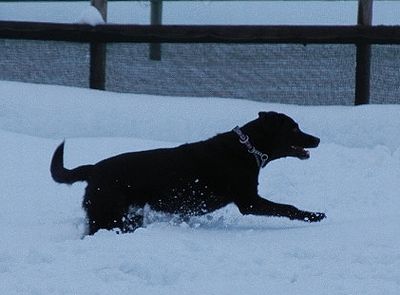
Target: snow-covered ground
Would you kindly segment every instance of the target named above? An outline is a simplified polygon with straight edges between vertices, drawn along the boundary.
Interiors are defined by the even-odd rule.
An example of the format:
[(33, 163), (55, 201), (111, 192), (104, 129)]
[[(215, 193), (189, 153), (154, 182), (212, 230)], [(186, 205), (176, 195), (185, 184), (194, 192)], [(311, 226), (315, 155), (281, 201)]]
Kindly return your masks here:
[[(278, 1), (271, 1), (165, 1), (163, 5), (163, 24), (170, 24), (286, 24), (313, 25), (317, 24), (326, 25), (352, 25), (357, 23), (357, 1)], [(62, 22), (81, 22), (83, 13), (87, 12), (89, 0), (85, 2), (65, 2), (61, 1), (47, 2), (36, 1), (15, 3), (0, 3), (0, 20), (16, 20)], [(108, 22), (115, 23), (148, 24), (150, 19), (150, 5), (148, 1), (133, 1), (129, 2), (108, 2)], [(389, 25), (400, 24), (400, 1), (380, 1), (374, 0), (373, 24), (378, 25), (382, 24)]]
[[(400, 215), (400, 105), (373, 105), (357, 107), (305, 107), (213, 98), (181, 98), (123, 94), (57, 86), (47, 86), (0, 81), (0, 294), (52, 295), (57, 294), (201, 294), (374, 294), (400, 294)], [(328, 219), (318, 224), (308, 224), (277, 218), (242, 216), (233, 205), (213, 213), (184, 223), (148, 211), (148, 225), (132, 234), (119, 235), (102, 230), (93, 236), (82, 238), (84, 227), (84, 213), (80, 206), (85, 183), (69, 186), (54, 184), (49, 173), (50, 158), (56, 146), (66, 137), (65, 161), (68, 167), (94, 162), (121, 152), (171, 146), (206, 138), (255, 118), (258, 112), (269, 110), (281, 111), (293, 117), (305, 131), (320, 136), (321, 146), (311, 152), (311, 160), (283, 159), (272, 163), (263, 170), (260, 177), (260, 193), (273, 201), (293, 204), (303, 209), (326, 212)], [(171, 24), (355, 24), (358, 3), (349, 1), (315, 2), (247, 2), (164, 3), (163, 22)], [(0, 3), (0, 20), (79, 22), (89, 3), (37, 3)], [(109, 22), (148, 24), (149, 4), (142, 2), (109, 2)], [(400, 2), (375, 0), (373, 24), (400, 24)]]
[[(355, 107), (305, 107), (213, 98), (181, 98), (123, 94), (57, 86), (47, 86), (0, 81), (0, 294), (41, 294), (193, 294), (400, 294), (400, 185), (400, 105), (374, 105)], [(283, 159), (272, 163), (263, 170), (260, 177), (260, 193), (273, 201), (290, 203), (304, 209), (326, 212), (328, 219), (318, 224), (309, 224), (277, 218), (242, 216), (233, 205), (212, 214), (183, 223), (148, 211), (148, 225), (132, 234), (118, 235), (113, 232), (101, 231), (94, 236), (82, 238), (84, 227), (84, 213), (80, 206), (85, 185), (81, 182), (71, 186), (55, 184), (49, 175), (49, 164), (52, 153), (61, 140), (66, 138), (65, 162), (68, 167), (94, 162), (121, 152), (170, 146), (205, 138), (255, 118), (258, 111), (281, 111), (293, 117), (305, 131), (320, 136), (321, 146), (312, 151), (310, 160)]]

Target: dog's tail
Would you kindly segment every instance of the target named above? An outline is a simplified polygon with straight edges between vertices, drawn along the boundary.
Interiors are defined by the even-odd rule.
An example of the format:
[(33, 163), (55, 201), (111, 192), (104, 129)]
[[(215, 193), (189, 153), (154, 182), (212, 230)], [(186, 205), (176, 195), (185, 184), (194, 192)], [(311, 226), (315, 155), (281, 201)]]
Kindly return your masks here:
[(74, 169), (70, 170), (64, 167), (64, 146), (65, 142), (62, 142), (57, 148), (54, 153), (51, 163), (50, 170), (52, 178), (58, 183), (62, 183), (71, 184), (78, 181), (83, 181), (87, 180), (92, 169), (93, 165), (88, 165), (80, 166)]

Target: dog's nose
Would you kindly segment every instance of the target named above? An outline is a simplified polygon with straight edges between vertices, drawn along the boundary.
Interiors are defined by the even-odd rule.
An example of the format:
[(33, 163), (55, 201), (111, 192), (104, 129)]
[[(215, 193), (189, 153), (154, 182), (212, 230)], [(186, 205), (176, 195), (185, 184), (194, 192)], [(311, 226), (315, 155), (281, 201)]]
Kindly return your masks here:
[(320, 139), (316, 137), (314, 137), (314, 143), (316, 148), (319, 144), (320, 142)]

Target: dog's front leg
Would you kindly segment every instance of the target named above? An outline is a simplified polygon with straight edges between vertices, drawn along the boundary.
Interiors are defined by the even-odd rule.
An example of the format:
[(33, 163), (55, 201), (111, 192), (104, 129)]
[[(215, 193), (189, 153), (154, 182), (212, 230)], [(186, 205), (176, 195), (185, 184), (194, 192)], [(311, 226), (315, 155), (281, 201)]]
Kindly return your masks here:
[(320, 221), (326, 217), (325, 213), (303, 211), (293, 206), (284, 204), (275, 203), (258, 196), (256, 197), (248, 198), (246, 201), (235, 202), (239, 209), (241, 213), (245, 215), (249, 214), (256, 215), (262, 215), (282, 217), (286, 217), (292, 220), (300, 220), (308, 222), (316, 222)]

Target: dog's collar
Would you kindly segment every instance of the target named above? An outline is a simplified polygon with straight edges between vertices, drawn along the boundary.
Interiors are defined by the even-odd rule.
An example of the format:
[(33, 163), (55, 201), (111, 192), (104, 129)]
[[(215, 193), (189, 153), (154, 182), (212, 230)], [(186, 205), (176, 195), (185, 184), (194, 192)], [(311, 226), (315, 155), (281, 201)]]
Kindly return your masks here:
[(256, 160), (257, 164), (259, 168), (260, 169), (265, 167), (269, 158), (268, 155), (261, 152), (254, 147), (251, 143), (249, 139), (249, 136), (242, 132), (242, 130), (237, 126), (231, 131), (233, 131), (239, 136), (239, 140), (241, 144), (245, 145), (249, 153), (253, 154)]

